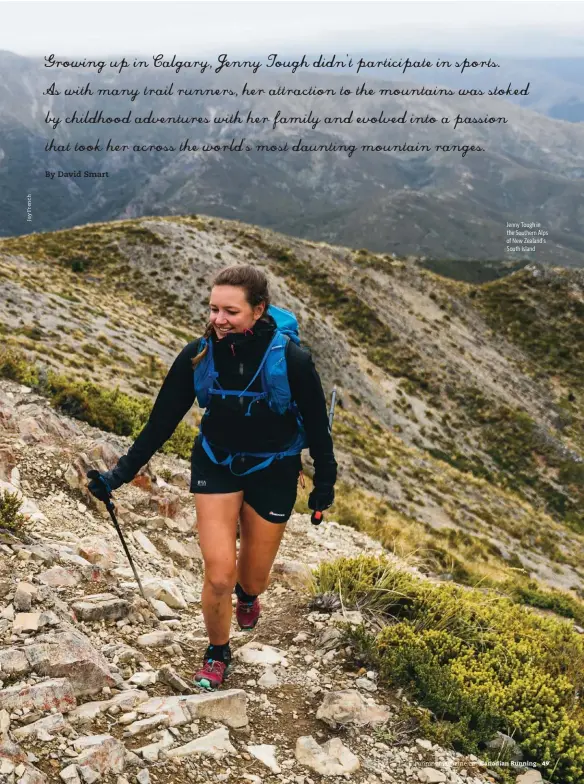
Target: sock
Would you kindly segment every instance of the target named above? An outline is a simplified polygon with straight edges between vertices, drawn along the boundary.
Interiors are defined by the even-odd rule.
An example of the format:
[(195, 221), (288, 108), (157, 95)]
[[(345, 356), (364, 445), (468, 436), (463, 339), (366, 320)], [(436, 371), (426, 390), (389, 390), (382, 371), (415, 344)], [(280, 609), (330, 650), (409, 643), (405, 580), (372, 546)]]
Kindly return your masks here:
[(238, 582), (236, 583), (235, 592), (237, 596), (240, 601), (248, 603), (252, 603), (257, 597), (257, 595), (250, 595), (245, 592)]
[(210, 659), (223, 662), (227, 665), (231, 659), (231, 652), (229, 640), (226, 644), (220, 645), (215, 645), (209, 644), (205, 653), (204, 658), (205, 660)]

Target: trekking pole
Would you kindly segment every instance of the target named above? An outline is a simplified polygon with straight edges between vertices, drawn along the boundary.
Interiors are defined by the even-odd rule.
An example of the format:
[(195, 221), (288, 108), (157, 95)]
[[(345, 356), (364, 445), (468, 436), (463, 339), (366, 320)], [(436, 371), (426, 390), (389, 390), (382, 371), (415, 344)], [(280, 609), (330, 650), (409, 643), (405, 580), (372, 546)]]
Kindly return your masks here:
[[(105, 503), (107, 509), (119, 536), (133, 572), (141, 594), (145, 601), (149, 604), (148, 600), (143, 589), (140, 579), (134, 564), (125, 540), (115, 514), (115, 506), (110, 493), (108, 499)], [(87, 473), (88, 478), (94, 480), (100, 480), (100, 475), (98, 471), (94, 469)]]
[[(334, 409), (336, 401), (336, 387), (334, 387), (332, 391), (328, 420), (329, 434), (332, 434), (332, 427), (334, 415)], [(311, 523), (314, 525), (318, 525), (322, 522), (323, 518), (323, 512), (320, 510), (314, 510), (311, 516)]]

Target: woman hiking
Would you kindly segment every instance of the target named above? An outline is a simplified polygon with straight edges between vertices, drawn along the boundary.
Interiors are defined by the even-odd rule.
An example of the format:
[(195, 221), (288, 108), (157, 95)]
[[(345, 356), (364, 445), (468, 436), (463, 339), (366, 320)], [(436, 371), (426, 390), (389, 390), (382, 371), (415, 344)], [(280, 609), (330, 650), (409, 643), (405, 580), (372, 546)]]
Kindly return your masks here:
[[(326, 510), (333, 502), (337, 471), (322, 385), (309, 352), (298, 345), (297, 323), (293, 313), (271, 306), (267, 278), (261, 269), (239, 264), (220, 271), (212, 283), (209, 322), (202, 338), (189, 342), (176, 358), (163, 382), (147, 423), (125, 456), (121, 457), (115, 467), (87, 485), (94, 496), (103, 501), (110, 492), (129, 482), (167, 440), (196, 400), (205, 410), (192, 451), (190, 491), (194, 494), (200, 547), (205, 568), (201, 604), (209, 641), (201, 668), (194, 675), (195, 682), (207, 690), (221, 686), (231, 662), (230, 637), (233, 589), (237, 595), (236, 618), (241, 629), (254, 629), (260, 614), (259, 595), (266, 590), (271, 569), (296, 499), (302, 448), (308, 446), (314, 465), (314, 487), (307, 503), (312, 510)], [(237, 558), (236, 543), (238, 518), (240, 530), (240, 546)]]

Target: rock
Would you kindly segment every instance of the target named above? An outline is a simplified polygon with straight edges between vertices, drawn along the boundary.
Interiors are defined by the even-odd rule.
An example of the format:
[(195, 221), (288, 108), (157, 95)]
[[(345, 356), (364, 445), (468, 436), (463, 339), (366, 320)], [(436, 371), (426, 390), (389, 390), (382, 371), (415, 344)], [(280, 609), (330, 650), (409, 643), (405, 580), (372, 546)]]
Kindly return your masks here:
[(317, 644), (318, 648), (327, 651), (334, 649), (341, 642), (342, 634), (340, 630), (334, 627), (327, 627), (318, 635)]
[(151, 579), (144, 583), (144, 591), (147, 597), (161, 600), (172, 608), (184, 610), (187, 609), (187, 603), (178, 587), (177, 587), (171, 580)]
[(273, 688), (279, 686), (279, 680), (275, 672), (271, 669), (267, 669), (262, 676), (258, 679), (258, 685), (263, 688)]
[(417, 771), (418, 780), (424, 784), (439, 784), (448, 780), (444, 772), (428, 767), (427, 767)]
[(77, 550), (78, 554), (87, 561), (92, 564), (96, 564), (110, 570), (116, 564), (117, 560), (116, 552), (103, 541), (92, 537), (87, 537), (80, 541)]
[(275, 745), (261, 744), (259, 745), (248, 745), (247, 748), (248, 752), (254, 757), (259, 760), (275, 774), (279, 774), (281, 769), (276, 760), (276, 754), (277, 748)]
[(65, 587), (72, 587), (76, 586), (81, 578), (73, 569), (69, 569), (59, 566), (54, 566), (38, 575), (39, 582), (54, 588)]
[(190, 721), (190, 714), (184, 703), (184, 697), (171, 696), (169, 697), (156, 697), (145, 700), (137, 709), (140, 714), (153, 715), (164, 713), (168, 718), (168, 725), (172, 727), (183, 725)]
[(247, 693), (241, 689), (228, 689), (230, 690), (192, 695), (184, 698), (185, 705), (190, 714), (191, 719), (205, 718), (222, 722), (233, 728), (240, 728), (248, 725), (247, 711)]
[(523, 761), (524, 756), (518, 744), (510, 736), (498, 731), (495, 737), (485, 744), (488, 749), (497, 751), (503, 749), (508, 753), (510, 753), (510, 761)]
[(417, 738), (415, 742), (418, 747), (423, 750), (431, 751), (433, 747), (433, 744), (431, 740)]
[(157, 514), (166, 518), (175, 519), (180, 511), (180, 504), (178, 496), (171, 497), (167, 496), (156, 495), (151, 497), (150, 502), (150, 506), (154, 509)]
[(31, 668), (24, 648), (10, 648), (5, 650), (0, 650), (0, 670), (2, 677), (11, 676), (21, 677), (29, 673)]
[(540, 772), (536, 770), (532, 769), (523, 773), (516, 778), (515, 784), (541, 784), (543, 781), (543, 779)]
[(51, 733), (58, 733), (70, 728), (70, 726), (61, 713), (57, 712), (51, 714), (23, 727), (18, 728), (13, 731), (14, 737), (18, 740), (22, 740), (26, 738), (40, 738), (40, 734)]
[(108, 703), (104, 702), (88, 702), (78, 707), (70, 713), (68, 717), (70, 722), (73, 724), (88, 722), (99, 716), (101, 712), (105, 710)]
[(15, 768), (15, 773), (21, 777), (18, 780), (19, 784), (48, 784), (48, 780), (43, 773), (33, 766), (26, 767), (22, 765), (20, 770)]
[(176, 611), (172, 609), (164, 602), (160, 600), (154, 599), (150, 599), (150, 602), (155, 612), (157, 617), (161, 620), (170, 620), (180, 618), (180, 616)]
[(285, 656), (284, 652), (271, 646), (256, 642), (250, 642), (237, 650), (234, 654), (234, 658), (241, 658), (245, 663), (252, 664), (272, 665), (281, 663)]
[(166, 725), (168, 722), (168, 716), (165, 714), (155, 714), (144, 719), (138, 720), (133, 722), (127, 726), (124, 732), (124, 737), (129, 737), (140, 734), (150, 732), (157, 727), (162, 724)]
[(125, 763), (126, 767), (133, 768), (140, 768), (144, 767), (144, 763), (140, 757), (135, 753), (133, 751), (127, 750), (125, 756)]
[(70, 631), (37, 637), (36, 643), (25, 648), (27, 657), (32, 668), (39, 674), (67, 678), (71, 684), (76, 696), (94, 694), (106, 686), (113, 686), (116, 682), (111, 673), (108, 662), (102, 654), (94, 648), (88, 637), (75, 629)]
[(308, 565), (299, 561), (288, 559), (280, 559), (275, 561), (272, 571), (276, 575), (281, 576), (286, 583), (295, 587), (304, 587), (309, 581), (311, 577), (311, 570)]
[(171, 556), (176, 556), (188, 560), (199, 560), (202, 556), (199, 545), (194, 541), (179, 541), (173, 537), (167, 537), (164, 541), (166, 548)]
[(175, 672), (169, 665), (165, 665), (158, 670), (158, 681), (166, 684), (179, 693), (192, 693), (192, 689), (189, 683)]
[(10, 728), (10, 716), (8, 712), (4, 709), (0, 711), (0, 736), (4, 737), (8, 732)]
[(76, 698), (71, 684), (67, 678), (60, 678), (40, 682), (32, 685), (11, 687), (0, 691), (0, 708), (11, 712), (17, 709), (26, 709), (30, 710), (37, 709), (48, 711), (54, 708), (57, 712), (66, 713), (76, 707)]
[(193, 521), (187, 517), (182, 517), (175, 520), (170, 518), (160, 517), (154, 519), (160, 519), (169, 530), (183, 534), (192, 534), (195, 527)]
[(13, 603), (14, 607), (17, 612), (21, 612), (28, 613), (31, 609), (33, 599), (36, 595), (37, 591), (37, 587), (29, 583), (22, 581), (18, 583), (15, 593)]
[(8, 775), (14, 772), (15, 766), (10, 760), (6, 759), (2, 759), (0, 763), (0, 774)]
[(134, 660), (138, 660), (141, 654), (135, 649), (124, 643), (113, 642), (105, 645), (101, 648), (101, 651), (104, 656), (110, 660), (116, 658), (119, 663), (125, 663)]
[(145, 688), (156, 683), (157, 679), (157, 672), (142, 671), (138, 671), (130, 677), (129, 682), (134, 685)]
[(169, 717), (169, 726), (175, 727), (200, 718), (204, 718), (222, 722), (233, 728), (240, 728), (248, 725), (247, 711), (247, 693), (240, 689), (229, 689), (229, 690), (184, 696), (156, 697), (149, 699), (138, 707), (138, 713), (152, 715), (164, 713)]
[(151, 476), (145, 473), (137, 474), (131, 482), (132, 485), (136, 486), (149, 493), (151, 493), (153, 488)]
[(338, 737), (330, 740), (321, 747), (312, 736), (302, 736), (297, 739), (295, 753), (296, 758), (299, 763), (322, 775), (328, 776), (350, 774), (356, 772), (360, 767), (359, 759), (344, 745)]
[(107, 702), (108, 707), (116, 706), (125, 711), (132, 710), (141, 704), (149, 700), (149, 696), (144, 691), (137, 689), (128, 689), (116, 695), (109, 700)]
[(34, 613), (30, 612), (22, 612), (15, 615), (13, 623), (13, 634), (20, 634), (37, 631), (41, 624), (41, 613), (37, 612)]
[(182, 746), (172, 749), (166, 751), (166, 755), (171, 758), (187, 756), (194, 754), (208, 756), (219, 759), (228, 754), (236, 754), (237, 752), (230, 741), (229, 734), (227, 728), (222, 727), (206, 735), (196, 739)]
[(345, 610), (344, 612), (338, 611), (335, 612), (331, 615), (330, 620), (331, 623), (338, 622), (344, 623), (348, 623), (353, 626), (359, 625), (363, 623), (363, 618), (362, 614), (358, 611), (349, 611)]
[(353, 689), (347, 689), (339, 691), (329, 692), (325, 695), (323, 702), (317, 711), (316, 718), (322, 720), (333, 729), (340, 725), (354, 724), (360, 726), (376, 723), (383, 723), (389, 719), (390, 714), (387, 708), (368, 703), (359, 692)]
[(359, 678), (355, 680), (355, 684), (357, 687), (369, 692), (376, 692), (378, 688), (376, 684), (372, 681), (367, 678)]
[(150, 775), (147, 769), (142, 769), (138, 774), (136, 778), (138, 784), (150, 784)]
[(67, 784), (80, 784), (80, 779), (78, 775), (76, 765), (72, 764), (69, 765), (60, 772), (60, 776), (61, 780)]
[(130, 603), (126, 600), (117, 597), (111, 594), (98, 594), (100, 595), (85, 596), (83, 600), (72, 603), (71, 607), (76, 616), (79, 620), (93, 622), (107, 619), (116, 620), (126, 617), (130, 609)]
[(88, 765), (79, 765), (78, 770), (84, 783), (85, 784), (93, 784), (101, 779), (100, 773), (93, 768)]
[(138, 530), (133, 532), (133, 536), (135, 541), (144, 551), (150, 555), (155, 556), (160, 556), (159, 552), (155, 546), (146, 535), (142, 531)]
[[(99, 735), (85, 738), (84, 749), (79, 755), (76, 761), (80, 767), (86, 766), (101, 774), (112, 773), (122, 773), (124, 768), (125, 758), (125, 746), (111, 735)], [(80, 747), (77, 740), (74, 745), (76, 749)]]
[(0, 744), (0, 759), (7, 768), (6, 762), (9, 762), (12, 766), (12, 771), (19, 765), (28, 763), (27, 756), (23, 750), (18, 745), (7, 738), (4, 738)]
[(141, 635), (137, 639), (137, 644), (141, 647), (162, 647), (168, 645), (174, 641), (174, 633), (170, 631), (155, 631)]
[(156, 742), (140, 748), (136, 751), (148, 762), (155, 762), (159, 759), (160, 752), (172, 747), (174, 743), (174, 737), (168, 730), (164, 730), (160, 735), (160, 739)]

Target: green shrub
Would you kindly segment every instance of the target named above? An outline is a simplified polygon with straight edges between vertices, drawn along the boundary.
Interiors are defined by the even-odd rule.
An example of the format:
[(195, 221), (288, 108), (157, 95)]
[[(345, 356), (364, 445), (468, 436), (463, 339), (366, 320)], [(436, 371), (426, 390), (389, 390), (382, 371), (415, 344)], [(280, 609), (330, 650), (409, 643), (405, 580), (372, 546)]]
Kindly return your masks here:
[(433, 713), (433, 719), (425, 721), (424, 732), (438, 742), (450, 741), (459, 752), (480, 754), (479, 745), (491, 739), (497, 729), (513, 735), (526, 757), (539, 764), (549, 760), (548, 781), (570, 784), (584, 780), (584, 709), (580, 701), (584, 683), (584, 642), (566, 622), (542, 617), (491, 592), (464, 589), (452, 584), (435, 585), (398, 570), (384, 557), (362, 556), (323, 564), (315, 572), (313, 591), (341, 593), (344, 604), (374, 611), (383, 624), (379, 634), (368, 632), (364, 625), (345, 631), (360, 660), (377, 667), (382, 683), (406, 686), (418, 702)]
[(568, 594), (554, 589), (550, 590), (543, 589), (535, 580), (530, 580), (524, 584), (517, 581), (509, 580), (496, 587), (516, 602), (535, 607), (552, 611), (559, 615), (573, 619), (579, 624), (584, 624), (584, 604)]
[(13, 493), (4, 490), (0, 496), (0, 528), (7, 529), (14, 533), (19, 533), (22, 529), (25, 519), (24, 515), (20, 514), (20, 510), (22, 503), (17, 493)]
[(27, 386), (35, 386), (38, 381), (38, 372), (26, 360), (22, 355), (17, 352), (7, 349), (0, 352), (0, 377), (9, 380), (14, 381)]

